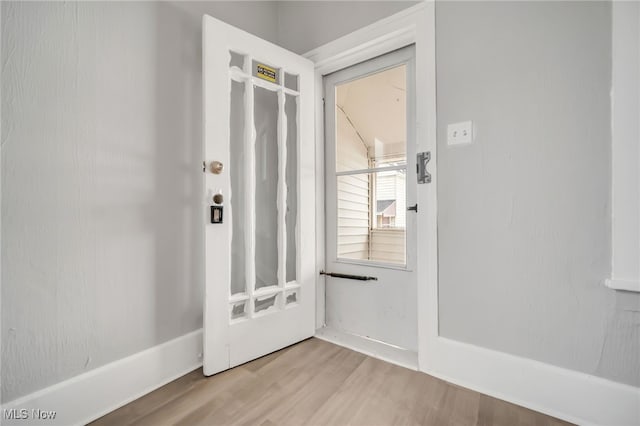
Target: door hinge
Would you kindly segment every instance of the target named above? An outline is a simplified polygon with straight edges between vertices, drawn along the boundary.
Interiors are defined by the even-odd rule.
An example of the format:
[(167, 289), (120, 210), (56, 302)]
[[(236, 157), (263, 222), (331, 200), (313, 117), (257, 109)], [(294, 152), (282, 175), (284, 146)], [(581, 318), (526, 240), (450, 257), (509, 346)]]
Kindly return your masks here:
[(427, 165), (430, 160), (431, 156), (430, 151), (417, 153), (416, 174), (417, 172), (417, 183), (420, 184), (431, 183), (431, 174), (427, 170)]

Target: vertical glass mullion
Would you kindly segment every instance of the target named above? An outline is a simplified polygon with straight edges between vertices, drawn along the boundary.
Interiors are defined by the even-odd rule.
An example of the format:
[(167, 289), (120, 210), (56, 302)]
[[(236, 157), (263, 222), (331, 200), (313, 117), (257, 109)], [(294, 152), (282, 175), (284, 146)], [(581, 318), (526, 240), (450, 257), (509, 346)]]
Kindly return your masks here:
[[(256, 243), (255, 230), (255, 150), (256, 134), (254, 112), (254, 88), (250, 77), (245, 82), (245, 131), (244, 135), (245, 153), (245, 170), (248, 174), (248, 178), (245, 182), (245, 213), (244, 217), (245, 231), (245, 253), (246, 287), (249, 298), (247, 305), (247, 313), (250, 319), (254, 316), (255, 305), (253, 299), (256, 278), (255, 271), (255, 247)], [(244, 71), (247, 75), (251, 75), (252, 60), (251, 56), (247, 55), (244, 65)]]

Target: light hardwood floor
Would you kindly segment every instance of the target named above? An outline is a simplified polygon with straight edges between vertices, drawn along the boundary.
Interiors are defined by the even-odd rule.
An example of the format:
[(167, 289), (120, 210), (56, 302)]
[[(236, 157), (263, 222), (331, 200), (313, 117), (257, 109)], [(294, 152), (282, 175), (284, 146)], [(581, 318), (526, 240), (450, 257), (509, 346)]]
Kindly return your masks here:
[(455, 426), (478, 425), (531, 426), (536, 425), (567, 425), (563, 421), (451, 384), (428, 375), (397, 366), (318, 339), (313, 338), (208, 378), (198, 369), (127, 405), (95, 421), (91, 425), (264, 425), (448, 425)]

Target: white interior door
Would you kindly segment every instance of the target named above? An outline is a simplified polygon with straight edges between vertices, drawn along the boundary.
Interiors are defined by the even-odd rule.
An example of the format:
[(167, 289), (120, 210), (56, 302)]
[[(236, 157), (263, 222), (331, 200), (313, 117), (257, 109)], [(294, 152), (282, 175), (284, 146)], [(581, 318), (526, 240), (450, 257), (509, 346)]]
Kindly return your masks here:
[(326, 277), (325, 323), (328, 329), (366, 337), (417, 353), (416, 222), (416, 170), (415, 75), (415, 53), (413, 45), (330, 74), (324, 78), (325, 126), (326, 272), (332, 274)]
[(204, 158), (206, 211), (205, 240), (204, 373), (210, 375), (264, 355), (314, 335), (315, 301), (314, 132), (313, 128), (314, 70), (311, 61), (206, 15), (203, 20), (204, 125)]

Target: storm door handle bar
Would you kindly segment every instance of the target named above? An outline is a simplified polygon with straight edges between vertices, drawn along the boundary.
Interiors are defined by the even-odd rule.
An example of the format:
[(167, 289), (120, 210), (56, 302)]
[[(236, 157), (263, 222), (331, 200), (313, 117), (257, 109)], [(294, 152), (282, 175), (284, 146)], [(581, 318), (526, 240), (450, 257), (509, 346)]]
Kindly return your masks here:
[(324, 275), (339, 278), (357, 280), (361, 281), (378, 280), (378, 278), (376, 277), (360, 275), (345, 274), (339, 273), (320, 271), (320, 275)]

